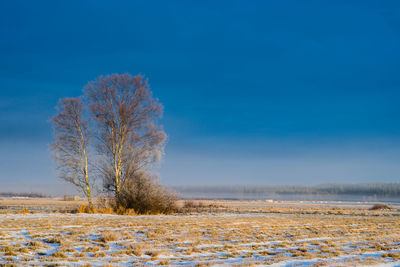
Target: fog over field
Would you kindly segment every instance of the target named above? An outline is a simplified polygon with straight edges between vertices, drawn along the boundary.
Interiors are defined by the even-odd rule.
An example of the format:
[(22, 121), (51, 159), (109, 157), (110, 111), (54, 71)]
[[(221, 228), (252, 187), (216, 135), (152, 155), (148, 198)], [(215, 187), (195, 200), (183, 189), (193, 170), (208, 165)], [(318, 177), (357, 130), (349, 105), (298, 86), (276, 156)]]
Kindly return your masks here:
[(329, 201), (356, 202), (371, 202), (369, 203), (379, 202), (400, 203), (400, 184), (331, 184), (312, 186), (277, 186), (255, 185), (241, 185), (201, 186), (174, 186), (173, 189), (180, 193), (182, 197), (187, 198), (212, 199), (252, 200), (281, 201)]
[[(333, 201), (356, 202), (367, 202), (372, 203), (377, 202), (400, 203), (400, 183), (357, 183), (353, 184), (326, 184), (310, 186), (301, 185), (279, 185), (275, 186), (267, 185), (192, 185), (168, 186), (177, 192), (180, 197), (187, 199), (215, 199), (238, 200), (258, 200), (289, 201)], [(66, 195), (79, 194), (79, 192), (71, 185), (64, 183), (58, 184), (38, 184), (34, 185), (6, 184), (1, 184), (0, 198), (2, 193), (33, 193), (38, 193), (44, 196), (54, 197)]]

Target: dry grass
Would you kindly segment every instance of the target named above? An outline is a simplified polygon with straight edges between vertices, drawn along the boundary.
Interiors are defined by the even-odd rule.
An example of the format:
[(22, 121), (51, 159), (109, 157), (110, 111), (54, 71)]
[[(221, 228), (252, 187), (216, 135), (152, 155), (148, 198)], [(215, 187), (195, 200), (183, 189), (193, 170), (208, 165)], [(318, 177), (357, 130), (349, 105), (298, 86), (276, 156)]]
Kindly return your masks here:
[(120, 234), (113, 231), (104, 231), (101, 235), (100, 240), (103, 242), (117, 241), (120, 237)]
[[(81, 262), (97, 265), (116, 265), (120, 264), (135, 265), (149, 264), (170, 265), (194, 264), (205, 265), (223, 263), (229, 260), (229, 264), (234, 265), (269, 264), (291, 259), (302, 260), (319, 258), (315, 265), (349, 265), (374, 264), (400, 260), (400, 254), (397, 249), (400, 241), (400, 226), (399, 213), (396, 209), (388, 210), (369, 211), (366, 207), (354, 207), (344, 206), (329, 208), (319, 205), (260, 204), (256, 203), (252, 207), (251, 202), (230, 205), (226, 202), (214, 203), (211, 210), (209, 201), (202, 204), (195, 203), (187, 213), (173, 216), (120, 216), (103, 214), (29, 214), (8, 214), (0, 215), (0, 262), (21, 265), (34, 265), (38, 263), (65, 261), (75, 264)], [(331, 257), (345, 257), (340, 259)]]
[(118, 207), (115, 211), (113, 208), (109, 207), (105, 207), (97, 208), (95, 207), (89, 208), (89, 206), (85, 205), (80, 205), (77, 209), (72, 211), (74, 213), (79, 213), (98, 214), (105, 214), (124, 215), (137, 215), (133, 209), (125, 209), (122, 207)]

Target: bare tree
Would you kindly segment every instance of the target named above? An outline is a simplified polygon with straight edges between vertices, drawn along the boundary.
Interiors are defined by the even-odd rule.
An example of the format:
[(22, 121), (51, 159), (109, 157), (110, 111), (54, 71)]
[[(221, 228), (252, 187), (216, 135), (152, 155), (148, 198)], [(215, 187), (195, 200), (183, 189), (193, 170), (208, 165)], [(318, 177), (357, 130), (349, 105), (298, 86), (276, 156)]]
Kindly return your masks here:
[(84, 119), (84, 105), (80, 98), (66, 98), (60, 100), (60, 104), (56, 107), (58, 112), (51, 120), (54, 129), (55, 141), (51, 146), (54, 152), (54, 156), (56, 160), (60, 178), (75, 185), (87, 198), (89, 208), (93, 208), (92, 201), (92, 189), (94, 181), (89, 175), (88, 170), (89, 163), (88, 158), (88, 148), (89, 134), (88, 121)]
[(117, 204), (121, 204), (121, 193), (124, 187), (129, 185), (128, 181), (137, 178), (139, 172), (148, 171), (162, 156), (166, 135), (161, 127), (157, 125), (157, 120), (162, 116), (162, 105), (158, 103), (158, 100), (153, 98), (147, 80), (140, 76), (132, 76), (128, 74), (113, 74), (105, 76), (101, 76), (96, 80), (88, 83), (85, 89), (85, 96), (89, 103), (91, 112), (97, 123), (98, 148), (101, 159), (100, 168), (106, 190), (114, 192)]

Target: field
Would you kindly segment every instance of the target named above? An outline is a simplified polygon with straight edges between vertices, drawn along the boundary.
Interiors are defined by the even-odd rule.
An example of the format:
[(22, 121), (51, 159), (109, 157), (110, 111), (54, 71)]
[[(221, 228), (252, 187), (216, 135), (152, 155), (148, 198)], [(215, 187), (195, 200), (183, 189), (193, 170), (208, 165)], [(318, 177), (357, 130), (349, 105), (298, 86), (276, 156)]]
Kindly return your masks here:
[[(204, 266), (221, 264), (238, 265), (309, 266), (354, 266), (365, 265), (400, 266), (400, 208), (395, 206), (390, 210), (369, 211), (367, 205), (247, 202), (225, 201), (204, 201), (181, 214), (166, 215), (127, 216), (104, 214), (74, 214), (67, 212), (52, 212), (57, 208), (71, 209), (76, 203), (65, 203), (61, 201), (11, 201), (0, 201), (0, 206), (9, 208), (0, 212), (0, 265), (62, 265), (87, 266), (175, 265), (189, 265)], [(19, 210), (15, 207), (34, 207), (35, 203), (44, 211), (29, 212)]]

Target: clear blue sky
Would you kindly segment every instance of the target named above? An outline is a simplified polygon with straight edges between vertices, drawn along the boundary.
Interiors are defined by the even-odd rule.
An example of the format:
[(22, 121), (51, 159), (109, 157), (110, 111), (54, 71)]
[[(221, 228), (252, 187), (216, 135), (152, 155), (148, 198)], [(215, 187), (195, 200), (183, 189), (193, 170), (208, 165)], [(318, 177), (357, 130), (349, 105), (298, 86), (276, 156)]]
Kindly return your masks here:
[(58, 98), (78, 96), (86, 83), (102, 74), (118, 73), (145, 74), (149, 79), (153, 92), (165, 106), (163, 124), (169, 137), (164, 160), (159, 170), (163, 184), (314, 184), (330, 182), (399, 182), (400, 175), (400, 1), (106, 1), (88, 1), (2, 1), (0, 7), (0, 183), (56, 183), (54, 165), (48, 152), (48, 144), (52, 141), (51, 128), (47, 121), (54, 113)]

